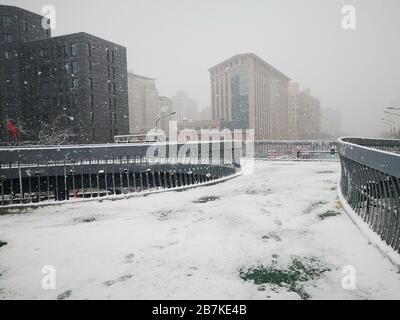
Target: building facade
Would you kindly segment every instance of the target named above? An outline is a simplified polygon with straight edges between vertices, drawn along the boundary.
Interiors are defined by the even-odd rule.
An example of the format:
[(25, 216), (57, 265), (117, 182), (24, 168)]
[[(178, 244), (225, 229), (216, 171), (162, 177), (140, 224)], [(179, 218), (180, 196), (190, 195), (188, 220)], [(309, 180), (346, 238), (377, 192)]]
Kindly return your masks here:
[(312, 96), (310, 89), (306, 89), (299, 92), (298, 99), (297, 126), (297, 139), (316, 139), (320, 138), (321, 132), (321, 107), (320, 100)]
[(142, 76), (132, 73), (128, 73), (128, 85), (129, 107), (129, 115), (130, 113), (129, 123), (130, 133), (145, 133), (155, 128), (156, 122), (160, 114), (159, 95), (155, 82), (155, 79)]
[(19, 71), (20, 67), (20, 48), (21, 44), (31, 41), (35, 41), (48, 38), (52, 35), (50, 29), (43, 29), (42, 25), (43, 17), (33, 13), (16, 7), (0, 5), (0, 77), (0, 141), (8, 141), (9, 137), (6, 128), (6, 122), (10, 119), (19, 123), (21, 116), (21, 84)]
[(197, 101), (193, 99), (188, 96), (187, 92), (183, 91), (177, 91), (175, 96), (171, 98), (172, 104), (172, 108), (177, 112), (176, 117), (178, 122), (188, 121), (191, 122), (196, 120), (197, 114)]
[(220, 122), (221, 129), (227, 128), (231, 130), (236, 129), (254, 129), (255, 139), (287, 139), (289, 135), (288, 92), (288, 86), (291, 79), (254, 54), (249, 53), (237, 55), (209, 69), (210, 74), (211, 90), (212, 120)]
[(289, 138), (292, 139), (296, 139), (298, 138), (297, 127), (297, 122), (299, 106), (299, 100), (300, 88), (299, 84), (295, 82), (291, 82), (289, 85), (289, 96), (288, 94), (289, 102)]
[[(79, 33), (51, 38), (46, 29), (46, 34), (39, 34), (27, 41), (20, 42), (17, 50), (18, 66), (17, 70), (19, 90), (12, 94), (20, 100), (20, 113), (18, 117), (18, 124), (20, 128), (20, 140), (41, 141), (45, 128), (51, 126), (57, 130), (67, 130), (69, 135), (68, 143), (103, 143), (112, 142), (115, 135), (129, 133), (129, 122), (126, 48), (116, 44), (85, 33)], [(40, 23), (35, 29), (41, 28), (41, 18)], [(35, 16), (38, 24), (39, 18)]]
[(321, 112), (321, 133), (325, 136), (331, 138), (338, 138), (342, 135), (342, 131), (341, 122), (342, 121), (341, 112), (338, 110), (326, 108), (324, 108)]

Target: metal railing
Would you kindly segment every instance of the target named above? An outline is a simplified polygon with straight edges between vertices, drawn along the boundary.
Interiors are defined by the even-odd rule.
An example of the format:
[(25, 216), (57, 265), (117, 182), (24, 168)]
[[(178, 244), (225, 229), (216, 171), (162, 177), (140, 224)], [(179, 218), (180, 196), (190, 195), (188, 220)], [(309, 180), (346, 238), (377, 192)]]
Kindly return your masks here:
[[(187, 187), (219, 180), (235, 174), (240, 170), (240, 159), (241, 151), (240, 146), (232, 142), (198, 142), (194, 143), (124, 144), (73, 146), (4, 148), (0, 149), (0, 206), (14, 206), (55, 203), (74, 200), (78, 201), (96, 198), (117, 196), (122, 197), (135, 193), (147, 191), (156, 191), (180, 187)], [(151, 147), (153, 152), (148, 152)]]
[(400, 220), (399, 216), (400, 202), (400, 140), (369, 139), (363, 138), (341, 138), (339, 141), (339, 152), (341, 161), (342, 171), (340, 185), (341, 192), (346, 201), (357, 214), (389, 245), (400, 253)]
[(279, 140), (275, 141), (269, 140), (259, 140), (254, 142), (254, 153), (256, 158), (259, 158), (271, 160), (338, 160), (337, 150), (338, 146), (338, 141), (315, 141), (311, 140), (305, 141), (291, 141)]

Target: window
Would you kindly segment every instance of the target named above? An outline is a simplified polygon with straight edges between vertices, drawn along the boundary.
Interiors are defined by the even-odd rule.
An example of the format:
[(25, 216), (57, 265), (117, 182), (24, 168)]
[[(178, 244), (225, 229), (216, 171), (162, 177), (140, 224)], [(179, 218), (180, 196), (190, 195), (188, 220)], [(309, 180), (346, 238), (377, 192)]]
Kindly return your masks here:
[(39, 51), (39, 55), (42, 57), (47, 57), (47, 53), (46, 49), (40, 49)]
[(113, 93), (115, 96), (116, 92), (116, 86), (114, 82), (113, 84)]
[(72, 56), (76, 56), (77, 54), (77, 45), (75, 44), (71, 44), (71, 54)]
[(90, 118), (91, 124), (94, 124), (94, 112), (90, 112)]
[(72, 73), (74, 74), (79, 71), (79, 67), (78, 62), (72, 62)]
[(29, 28), (28, 22), (29, 21), (25, 20), (23, 22), (23, 30), (26, 32), (28, 32)]
[(64, 44), (64, 54), (65, 56), (69, 56), (69, 46), (66, 44)]
[(73, 78), (72, 81), (72, 87), (73, 89), (77, 89), (79, 85), (79, 81), (78, 78)]
[(2, 16), (2, 22), (3, 26), (10, 26), (12, 21), (10, 20), (12, 19), (8, 16), (4, 16), (6, 15)]
[(90, 62), (89, 60), (88, 65), (89, 70), (88, 70), (91, 75), (93, 70), (93, 65), (91, 60)]
[(93, 79), (91, 78), (89, 78), (89, 89), (92, 90), (93, 90)]
[(11, 52), (7, 51), (5, 51), (4, 54), (5, 59), (10, 60), (12, 55), (11, 56)]
[(111, 94), (112, 92), (112, 86), (111, 82), (108, 82), (108, 93)]
[(106, 49), (107, 61), (110, 61), (110, 50), (108, 48)]
[(112, 78), (115, 79), (115, 67), (112, 67)]
[(4, 34), (4, 42), (10, 44), (12, 43), (12, 35), (10, 34)]
[(111, 60), (113, 64), (115, 62), (115, 58), (114, 51), (111, 51)]
[(90, 105), (93, 109), (94, 105), (94, 97), (92, 94), (90, 97)]
[(72, 68), (71, 63), (66, 63), (64, 66), (64, 68), (67, 76), (68, 75), (72, 74)]
[(107, 71), (108, 79), (110, 79), (111, 72), (110, 71), (110, 66), (107, 66)]
[(89, 43), (88, 42), (86, 46), (86, 50), (87, 56), (89, 56), (90, 58), (91, 54), (91, 44)]

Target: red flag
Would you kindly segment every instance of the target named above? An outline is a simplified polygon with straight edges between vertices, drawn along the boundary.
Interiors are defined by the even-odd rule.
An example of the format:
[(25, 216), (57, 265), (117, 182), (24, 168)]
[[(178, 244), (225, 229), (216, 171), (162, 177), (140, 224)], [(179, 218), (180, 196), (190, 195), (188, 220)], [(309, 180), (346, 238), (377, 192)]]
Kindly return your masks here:
[(17, 140), (18, 135), (18, 131), (16, 126), (13, 120), (8, 120), (7, 123), (7, 130), (8, 132), (11, 136), (13, 140)]

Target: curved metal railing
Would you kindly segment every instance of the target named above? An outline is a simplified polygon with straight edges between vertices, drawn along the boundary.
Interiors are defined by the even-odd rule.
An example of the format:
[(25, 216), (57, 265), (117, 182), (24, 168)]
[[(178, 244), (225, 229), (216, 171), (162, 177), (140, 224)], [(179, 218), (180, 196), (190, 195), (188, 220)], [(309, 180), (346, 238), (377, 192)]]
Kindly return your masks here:
[(400, 206), (400, 140), (375, 139), (361, 138), (341, 138), (339, 141), (339, 153), (342, 169), (340, 185), (340, 191), (347, 202), (356, 213), (389, 245), (400, 253), (400, 218), (399, 214)]
[(41, 205), (73, 200), (77, 201), (103, 197), (125, 197), (135, 193), (157, 191), (174, 188), (182, 188), (219, 181), (235, 175), (240, 169), (241, 147), (231, 141), (223, 142), (166, 143), (152, 144), (121, 144), (74, 146), (5, 148), (0, 149), (0, 206), (16, 206), (37, 204)]
[(250, 142), (254, 144), (254, 154), (256, 158), (272, 160), (310, 160), (314, 161), (316, 160), (320, 161), (327, 160), (337, 160), (337, 151), (338, 143), (337, 141), (321, 140), (259, 140)]

